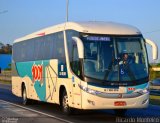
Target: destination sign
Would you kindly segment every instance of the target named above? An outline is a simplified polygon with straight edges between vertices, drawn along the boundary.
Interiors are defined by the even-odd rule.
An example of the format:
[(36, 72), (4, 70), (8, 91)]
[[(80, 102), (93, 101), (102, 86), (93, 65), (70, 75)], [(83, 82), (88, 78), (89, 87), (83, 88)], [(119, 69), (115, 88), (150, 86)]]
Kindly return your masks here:
[(97, 36), (90, 36), (86, 37), (88, 39), (86, 40), (99, 41), (110, 41), (110, 37)]

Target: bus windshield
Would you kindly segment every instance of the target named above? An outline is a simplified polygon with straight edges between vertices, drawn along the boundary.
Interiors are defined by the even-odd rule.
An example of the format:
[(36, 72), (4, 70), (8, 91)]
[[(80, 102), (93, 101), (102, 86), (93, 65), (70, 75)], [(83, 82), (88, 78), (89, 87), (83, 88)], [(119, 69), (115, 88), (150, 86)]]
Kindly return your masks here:
[(90, 35), (86, 35), (81, 37), (82, 40), (84, 44), (84, 60), (83, 64), (84, 70), (84, 75), (91, 78), (100, 80), (111, 81), (133, 81), (143, 79), (147, 77), (148, 77), (148, 65), (146, 49), (142, 36), (137, 37), (137, 36), (133, 37), (129, 36), (130, 37), (118, 37), (114, 36), (108, 37), (110, 36)]

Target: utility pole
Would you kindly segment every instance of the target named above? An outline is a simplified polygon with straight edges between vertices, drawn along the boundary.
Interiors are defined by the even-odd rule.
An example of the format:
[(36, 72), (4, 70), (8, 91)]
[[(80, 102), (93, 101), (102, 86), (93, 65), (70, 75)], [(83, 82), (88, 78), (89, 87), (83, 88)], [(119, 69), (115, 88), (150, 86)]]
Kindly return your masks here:
[(69, 0), (66, 0), (66, 22), (68, 22), (68, 10), (69, 4)]

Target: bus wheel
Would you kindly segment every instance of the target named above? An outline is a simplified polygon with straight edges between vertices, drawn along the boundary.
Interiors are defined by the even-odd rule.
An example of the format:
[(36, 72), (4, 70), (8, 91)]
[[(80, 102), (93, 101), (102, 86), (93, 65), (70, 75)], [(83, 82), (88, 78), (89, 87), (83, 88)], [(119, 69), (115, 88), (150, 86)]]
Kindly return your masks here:
[(64, 91), (63, 92), (61, 99), (61, 109), (64, 114), (69, 115), (71, 114), (71, 109), (68, 104), (68, 96), (66, 90)]
[(123, 116), (121, 117), (125, 116), (127, 109), (116, 109), (114, 110), (117, 117), (118, 116)]
[(22, 92), (23, 105), (27, 105), (28, 103), (27, 95), (26, 91), (26, 87), (24, 85)]

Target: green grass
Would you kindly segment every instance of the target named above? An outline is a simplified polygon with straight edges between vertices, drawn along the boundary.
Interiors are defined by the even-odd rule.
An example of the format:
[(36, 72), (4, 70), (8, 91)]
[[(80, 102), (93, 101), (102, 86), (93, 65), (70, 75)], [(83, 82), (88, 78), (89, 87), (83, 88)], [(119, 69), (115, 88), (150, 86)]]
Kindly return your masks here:
[(160, 96), (158, 96), (150, 95), (150, 104), (155, 105), (159, 105), (160, 107)]

